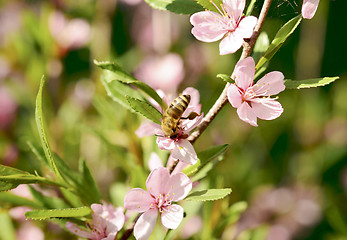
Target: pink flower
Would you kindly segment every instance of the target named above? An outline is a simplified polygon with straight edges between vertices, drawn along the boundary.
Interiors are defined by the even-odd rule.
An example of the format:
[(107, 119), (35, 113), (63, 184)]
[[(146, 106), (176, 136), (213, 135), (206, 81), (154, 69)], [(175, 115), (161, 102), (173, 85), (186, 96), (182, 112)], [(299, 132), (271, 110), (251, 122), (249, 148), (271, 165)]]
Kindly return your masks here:
[(271, 95), (277, 94), (285, 89), (284, 80), (284, 76), (281, 72), (275, 71), (268, 73), (255, 84), (253, 82), (255, 71), (255, 64), (252, 57), (249, 57), (238, 62), (235, 67), (232, 77), (235, 80), (235, 84), (231, 84), (228, 88), (227, 95), (229, 101), (233, 107), (237, 108), (237, 112), (240, 119), (254, 126), (257, 126), (257, 118), (268, 120), (272, 120), (282, 115), (283, 109), (280, 103), (275, 100), (278, 98), (270, 98)]
[(65, 16), (60, 12), (58, 11), (51, 14), (49, 18), (49, 25), (50, 31), (53, 37), (60, 46), (65, 49), (75, 49), (80, 48), (86, 45), (89, 41), (91, 37), (91, 29), (89, 24), (86, 20), (78, 18), (73, 19), (69, 20), (65, 18)]
[(144, 240), (149, 238), (155, 226), (158, 215), (158, 210), (161, 214), (161, 221), (165, 228), (176, 229), (183, 219), (183, 208), (176, 204), (172, 204), (172, 202), (176, 202), (185, 198), (192, 188), (192, 183), (186, 175), (182, 173), (178, 173), (170, 175), (168, 170), (162, 166), (153, 170), (148, 177), (146, 183), (147, 191), (140, 188), (134, 188), (127, 193), (124, 199), (124, 207), (129, 210), (143, 213), (137, 221), (134, 227), (134, 235), (137, 240)]
[[(159, 148), (163, 150), (167, 150), (171, 151), (171, 155), (173, 159), (182, 161), (188, 164), (194, 165), (197, 161), (197, 155), (192, 145), (186, 138), (186, 137), (201, 121), (203, 117), (203, 113), (192, 120), (187, 119), (181, 120), (181, 130), (179, 135), (175, 139), (165, 136), (161, 128), (161, 125), (154, 123), (144, 123), (137, 129), (136, 134), (140, 137), (154, 135), (158, 135), (157, 143)], [(200, 98), (199, 93), (196, 89), (192, 88), (186, 88), (181, 94), (187, 94), (191, 96), (191, 100), (187, 108), (181, 117), (187, 117), (192, 112), (200, 113), (201, 109), (201, 105), (199, 103)], [(168, 99), (164, 97), (163, 100)], [(171, 102), (169, 100), (168, 104)]]
[(308, 19), (312, 19), (315, 14), (316, 11), (318, 7), (319, 1), (320, 0), (305, 0), (303, 1), (302, 10), (302, 14), (303, 18)]
[(153, 88), (162, 90), (166, 93), (175, 93), (179, 84), (180, 84), (183, 79), (184, 75), (184, 71), (183, 60), (179, 55), (171, 53), (160, 57), (156, 56), (149, 57), (144, 60), (135, 72), (135, 77), (140, 80), (143, 81)]
[(222, 39), (219, 46), (220, 54), (223, 55), (233, 53), (237, 51), (242, 46), (244, 38), (250, 38), (257, 21), (257, 18), (253, 16), (243, 17), (242, 13), (245, 7), (245, 0), (224, 0), (220, 10), (211, 0), (211, 3), (216, 7), (220, 14), (210, 11), (205, 11), (196, 13), (191, 16), (190, 21), (193, 26), (192, 33), (198, 40), (205, 42), (213, 42)]
[(104, 204), (92, 204), (91, 207), (93, 211), (92, 216), (92, 221), (87, 224), (88, 231), (79, 227), (74, 223), (68, 222), (66, 224), (67, 229), (76, 235), (80, 237), (86, 238), (94, 240), (114, 240), (116, 236), (118, 231), (123, 227), (125, 219), (123, 212), (123, 208), (119, 208), (115, 209), (111, 204), (102, 203)]

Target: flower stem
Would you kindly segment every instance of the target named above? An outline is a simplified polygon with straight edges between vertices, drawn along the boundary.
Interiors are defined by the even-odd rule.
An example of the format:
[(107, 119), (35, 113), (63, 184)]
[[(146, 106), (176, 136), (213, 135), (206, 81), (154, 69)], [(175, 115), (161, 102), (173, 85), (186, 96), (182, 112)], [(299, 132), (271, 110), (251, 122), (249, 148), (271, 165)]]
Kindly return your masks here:
[[(227, 102), (228, 101), (227, 96), (227, 90), (230, 84), (231, 83), (227, 83), (224, 89), (219, 97), (211, 108), (195, 131), (187, 139), (192, 143), (194, 143), (208, 126)], [(255, 28), (253, 34), (250, 39), (245, 40), (243, 46), (243, 51), (240, 60), (247, 58), (251, 53), (258, 37), (261, 29), (263, 25), (267, 14), (271, 4), (272, 0), (265, 0)]]

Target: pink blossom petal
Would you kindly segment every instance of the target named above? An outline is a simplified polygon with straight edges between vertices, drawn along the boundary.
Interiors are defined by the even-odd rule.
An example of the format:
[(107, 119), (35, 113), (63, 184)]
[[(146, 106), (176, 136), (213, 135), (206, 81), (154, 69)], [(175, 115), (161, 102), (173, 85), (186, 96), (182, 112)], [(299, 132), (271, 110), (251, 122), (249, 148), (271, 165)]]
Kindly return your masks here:
[(277, 94), (285, 90), (284, 80), (284, 76), (281, 72), (277, 71), (274, 71), (267, 74), (258, 81), (253, 87), (255, 94), (262, 96), (266, 96), (273, 95)]
[(312, 19), (315, 14), (316, 11), (318, 7), (319, 1), (320, 0), (305, 0), (303, 1), (302, 10), (302, 14), (303, 18), (308, 19)]
[(278, 117), (282, 114), (283, 110), (281, 104), (273, 99), (267, 98), (258, 98), (253, 100), (252, 103), (252, 108), (254, 113), (258, 118), (266, 120), (272, 120)]
[(198, 90), (194, 88), (190, 87), (189, 87), (184, 90), (183, 90), (182, 94), (189, 95), (191, 96), (191, 99), (189, 104), (188, 107), (198, 106), (200, 101), (200, 94)]
[(222, 16), (220, 14), (210, 11), (201, 11), (203, 12), (198, 12), (193, 14), (190, 18), (190, 23), (194, 26), (191, 32), (198, 40), (205, 42), (212, 42), (216, 41), (220, 39), (227, 33), (228, 29), (227, 30), (227, 25), (224, 21)]
[(182, 120), (182, 128), (183, 128), (185, 132), (189, 132), (199, 125), (202, 120), (204, 116), (203, 112), (202, 114), (201, 114), (193, 119), (194, 120)]
[(150, 123), (145, 123), (141, 125), (140, 126), (135, 132), (137, 136), (141, 138), (146, 136), (159, 135), (163, 135), (160, 125), (152, 122), (148, 122)]
[(183, 173), (177, 173), (172, 175), (168, 183), (167, 188), (171, 190), (168, 193), (172, 199), (172, 201), (174, 201), (176, 202), (181, 200), (185, 198), (191, 190), (192, 188), (192, 183), (188, 176), (187, 176)]
[(183, 213), (184, 211), (182, 207), (176, 204), (174, 204), (164, 209), (164, 210), (161, 215), (161, 220), (164, 227), (171, 229), (176, 229), (179, 225), (181, 222), (183, 218)]
[(229, 15), (230, 16), (236, 21), (240, 20), (239, 19), (242, 15), (243, 11), (245, 7), (245, 0), (223, 0), (223, 4), (225, 8)]
[(242, 96), (238, 88), (235, 84), (230, 84), (229, 88), (228, 86), (227, 94), (228, 100), (234, 108), (237, 108), (241, 106), (242, 102)]
[(147, 240), (153, 231), (154, 227), (155, 226), (158, 214), (158, 210), (156, 209), (150, 209), (141, 215), (140, 217), (137, 221), (134, 227), (134, 235), (137, 240)]
[(236, 85), (242, 89), (242, 90), (246, 90), (248, 88), (253, 85), (253, 82), (255, 70), (255, 65), (254, 61), (252, 57), (248, 57), (244, 59), (239, 61), (238, 62), (235, 67), (234, 71), (231, 77), (231, 78), (235, 80)]
[(257, 18), (253, 16), (247, 16), (249, 17), (242, 18), (242, 19), (239, 24), (237, 28), (235, 29), (235, 33), (242, 37), (243, 38), (249, 38), (252, 36), (254, 28), (257, 22)]
[(245, 102), (241, 104), (241, 105), (237, 110), (238, 115), (240, 119), (252, 125), (253, 126), (257, 126), (257, 117), (253, 111), (252, 109), (247, 102)]
[(114, 240), (117, 234), (117, 232), (115, 232), (108, 234), (107, 237), (100, 239), (103, 240)]
[(167, 137), (158, 137), (156, 142), (157, 142), (159, 148), (163, 150), (172, 150), (176, 147), (175, 144), (174, 140), (171, 139)]
[(123, 213), (124, 212), (116, 212), (114, 217), (109, 219), (108, 220), (106, 224), (107, 224), (106, 230), (107, 228), (107, 234), (110, 234), (115, 233), (115, 236), (117, 232), (120, 231), (123, 226), (125, 221), (125, 217)]
[(184, 162), (181, 161), (180, 160), (171, 174), (174, 174), (182, 172), (182, 171), (188, 164)]
[(163, 165), (162, 161), (158, 155), (157, 153), (153, 152), (152, 152), (148, 163), (149, 167), (150, 170), (152, 171), (157, 168), (159, 167), (163, 167)]
[(74, 234), (80, 237), (91, 239), (95, 238), (94, 237), (92, 233), (82, 229), (75, 224), (76, 223), (67, 222), (66, 225), (65, 225), (68, 230)]
[(134, 211), (139, 212), (143, 212), (148, 210), (153, 202), (154, 201), (152, 196), (146, 191), (140, 188), (134, 188), (129, 191), (126, 195), (124, 199), (124, 208)]
[(222, 40), (219, 45), (220, 56), (221, 55), (223, 55), (235, 53), (242, 45), (243, 43), (243, 37), (239, 35), (234, 32), (229, 32)]
[(162, 167), (161, 167), (153, 170), (148, 177), (146, 183), (147, 190), (154, 196), (157, 197), (161, 194), (165, 194), (169, 191), (168, 190), (166, 187), (166, 183), (169, 182), (170, 176), (169, 172), (166, 168)]
[(197, 155), (192, 145), (189, 141), (185, 139), (181, 139), (177, 145), (176, 143), (176, 148), (172, 150), (172, 156), (174, 159), (178, 159), (182, 161), (191, 165), (194, 165), (197, 161)]

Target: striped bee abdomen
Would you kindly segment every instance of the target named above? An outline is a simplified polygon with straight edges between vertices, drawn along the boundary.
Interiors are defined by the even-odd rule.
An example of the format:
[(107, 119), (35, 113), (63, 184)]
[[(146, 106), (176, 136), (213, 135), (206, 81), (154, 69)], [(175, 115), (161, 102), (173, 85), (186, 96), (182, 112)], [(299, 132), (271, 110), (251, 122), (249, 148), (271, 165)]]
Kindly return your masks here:
[(162, 122), (162, 130), (166, 136), (173, 138), (177, 137), (179, 133), (179, 122), (182, 115), (187, 108), (189, 104), (191, 98), (190, 95), (181, 95), (172, 101), (172, 102), (165, 112), (164, 111)]

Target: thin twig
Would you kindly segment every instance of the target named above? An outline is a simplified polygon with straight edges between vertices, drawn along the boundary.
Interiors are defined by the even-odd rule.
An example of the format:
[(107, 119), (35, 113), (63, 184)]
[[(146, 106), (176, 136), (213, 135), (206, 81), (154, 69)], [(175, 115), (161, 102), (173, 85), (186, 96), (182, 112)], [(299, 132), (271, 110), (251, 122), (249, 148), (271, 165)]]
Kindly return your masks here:
[[(228, 82), (220, 96), (212, 107), (203, 119), (196, 131), (191, 134), (187, 139), (193, 144), (197, 139), (208, 126), (222, 108), (227, 102), (227, 89), (230, 84)], [(250, 56), (255, 43), (258, 37), (266, 16), (271, 4), (272, 0), (265, 0), (260, 14), (252, 36), (251, 38), (244, 42), (243, 47), (243, 51), (240, 60)], [(120, 240), (124, 240), (128, 239), (133, 231), (133, 223), (132, 226), (128, 228)], [(173, 165), (168, 167), (170, 174), (174, 170), (177, 165), (178, 161), (175, 161)], [(135, 223), (140, 215), (139, 214), (134, 222)]]
[[(227, 90), (230, 84), (231, 83), (227, 83), (223, 91), (215, 103), (211, 108), (195, 131), (187, 139), (192, 143), (194, 143), (208, 126), (227, 102), (228, 101), (227, 96)], [(265, 0), (263, 6), (253, 33), (252, 37), (244, 42), (243, 47), (243, 51), (240, 60), (244, 59), (250, 55), (252, 51), (261, 29), (264, 23), (267, 14), (271, 4), (272, 0)]]

